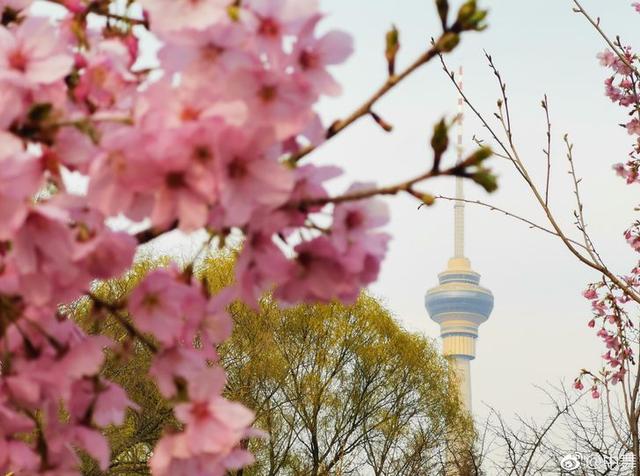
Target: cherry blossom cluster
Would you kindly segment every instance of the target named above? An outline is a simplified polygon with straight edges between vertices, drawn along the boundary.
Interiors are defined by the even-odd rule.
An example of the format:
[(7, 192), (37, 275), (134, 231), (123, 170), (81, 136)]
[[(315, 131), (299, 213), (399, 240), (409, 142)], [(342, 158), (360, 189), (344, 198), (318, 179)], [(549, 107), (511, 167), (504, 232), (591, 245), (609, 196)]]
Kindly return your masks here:
[[(605, 363), (604, 368), (597, 374), (584, 370), (574, 382), (574, 387), (579, 390), (584, 389), (583, 378), (590, 378), (593, 383), (591, 390), (593, 398), (600, 398), (599, 386), (614, 385), (622, 381), (630, 371), (630, 367), (636, 364), (633, 346), (638, 344), (640, 334), (630, 315), (630, 307), (637, 304), (637, 300), (640, 295), (640, 262), (625, 276), (621, 276), (618, 284), (607, 277), (596, 283), (590, 284), (582, 295), (591, 302), (593, 316), (587, 325), (591, 328), (598, 328), (597, 336), (601, 338), (606, 349), (602, 357)], [(627, 162), (614, 165), (614, 170), (630, 184), (640, 182), (640, 102), (640, 75), (637, 68), (639, 58), (630, 47), (624, 46), (617, 38), (614, 51), (608, 50), (598, 54), (600, 64), (613, 72), (612, 76), (605, 80), (605, 95), (613, 102), (626, 109), (630, 118), (624, 126), (629, 134), (634, 137), (634, 146)], [(634, 251), (640, 252), (640, 222), (636, 221), (631, 227), (624, 232), (624, 238)], [(640, 3), (631, 4), (640, 13)]]
[[(122, 423), (126, 410), (136, 408), (120, 387), (98, 376), (106, 348), (119, 345), (104, 338), (85, 335), (59, 307), (83, 296), (91, 301), (96, 320), (108, 312), (120, 318), (125, 329), (154, 353), (151, 373), (163, 395), (171, 401), (182, 431), (164, 436), (154, 450), (150, 466), (156, 475), (221, 475), (253, 461), (242, 441), (261, 434), (252, 428), (253, 412), (222, 397), (226, 374), (217, 364), (215, 347), (231, 334), (227, 304), (239, 298), (251, 305), (268, 289), (285, 302), (354, 300), (361, 288), (375, 280), (390, 237), (379, 229), (387, 222), (386, 206), (375, 198), (331, 204), (325, 182), (341, 174), (340, 168), (298, 164), (286, 159), (327, 137), (314, 107), (321, 96), (340, 94), (340, 87), (326, 68), (344, 61), (352, 51), (351, 38), (340, 32), (317, 33), (322, 16), (313, 0), (144, 0), (111, 4), (109, 0), (51, 0), (62, 13), (60, 22), (31, 13), (29, 0), (0, 0), (0, 384), (0, 474), (78, 475), (76, 449), (83, 449), (106, 470), (111, 454), (100, 428)], [(122, 303), (105, 303), (92, 294), (92, 282), (117, 277), (130, 268), (138, 245), (174, 228), (188, 233), (203, 229), (221, 242), (232, 233), (242, 233), (245, 241), (237, 262), (235, 284), (214, 296), (187, 271), (171, 267), (152, 272)], [(154, 67), (141, 67), (140, 35), (153, 34), (162, 44)], [(114, 231), (104, 223), (115, 216), (150, 226), (138, 235)], [(69, 177), (81, 175), (87, 182), (86, 194), (72, 193)], [(356, 184), (346, 193), (356, 193), (372, 185)]]
[[(629, 315), (631, 308), (636, 304), (629, 294), (629, 290), (625, 290), (605, 277), (600, 282), (591, 284), (583, 293), (584, 297), (591, 302), (593, 317), (588, 323), (589, 328), (598, 328), (597, 335), (601, 339), (607, 351), (602, 356), (606, 366), (597, 375), (585, 370), (574, 382), (575, 389), (583, 390), (582, 376), (589, 376), (593, 381), (592, 394), (595, 399), (599, 397), (598, 385), (615, 385), (623, 380), (624, 376), (630, 371), (630, 367), (636, 364), (633, 347), (637, 345), (640, 334), (633, 320), (633, 314)], [(621, 278), (633, 293), (640, 291), (640, 261), (628, 275)], [(624, 233), (627, 242), (637, 251), (640, 240), (640, 221)]]
[(640, 150), (640, 76), (636, 67), (638, 63), (638, 56), (632, 51), (631, 47), (626, 46), (615, 52), (607, 50), (597, 55), (601, 65), (612, 71), (612, 75), (605, 80), (605, 95), (613, 102), (628, 110), (630, 118), (624, 125), (629, 135), (634, 136), (634, 144), (626, 163), (619, 163), (614, 165), (614, 170), (629, 183), (639, 182), (639, 175), (640, 161), (638, 157)]

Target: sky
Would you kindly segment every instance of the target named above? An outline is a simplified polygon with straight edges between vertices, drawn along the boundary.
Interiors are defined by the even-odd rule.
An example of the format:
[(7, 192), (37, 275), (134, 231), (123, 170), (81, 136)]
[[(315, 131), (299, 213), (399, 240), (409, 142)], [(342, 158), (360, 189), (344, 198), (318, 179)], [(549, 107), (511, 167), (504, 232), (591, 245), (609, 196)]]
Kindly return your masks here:
[[(490, 9), (487, 31), (465, 35), (459, 48), (446, 59), (452, 68), (464, 65), (465, 93), (491, 119), (499, 92), (494, 78), (487, 66), (483, 49), (492, 55), (507, 83), (513, 118), (515, 141), (526, 164), (539, 184), (544, 180), (545, 121), (540, 102), (545, 92), (549, 98), (553, 134), (551, 208), (572, 236), (579, 236), (571, 224), (574, 205), (562, 137), (567, 132), (573, 144), (590, 233), (608, 266), (622, 274), (633, 266), (634, 255), (623, 241), (622, 232), (636, 219), (637, 191), (617, 178), (611, 169), (613, 163), (624, 161), (631, 143), (626, 131), (617, 125), (625, 120), (624, 112), (603, 95), (603, 81), (607, 74), (599, 65), (595, 55), (604, 49), (602, 38), (573, 10), (571, 0), (485, 0), (478, 3)], [(590, 317), (590, 305), (579, 293), (599, 276), (581, 264), (563, 247), (559, 240), (487, 209), (467, 207), (466, 253), (474, 269), (482, 274), (481, 284), (492, 290), (496, 303), (490, 319), (481, 326), (476, 359), (472, 364), (473, 407), (480, 418), (489, 404), (508, 416), (515, 413), (540, 420), (549, 412), (546, 397), (535, 386), (549, 387), (563, 380), (570, 383), (583, 367), (598, 368), (603, 350), (598, 338), (586, 325)], [(366, 118), (318, 150), (308, 161), (339, 164), (346, 170), (346, 179), (334, 189), (341, 192), (353, 180), (390, 184), (418, 175), (431, 165), (429, 142), (432, 125), (443, 116), (454, 117), (457, 108), (455, 90), (437, 62), (431, 62), (376, 105), (376, 111), (395, 127), (390, 135)], [(350, 113), (385, 80), (384, 35), (392, 23), (400, 30), (402, 48), (398, 60), (399, 69), (408, 64), (426, 48), (431, 37), (439, 35), (439, 23), (432, 1), (322, 0), (322, 8), (330, 15), (322, 27), (346, 30), (355, 38), (355, 53), (347, 63), (334, 70), (345, 91), (342, 97), (324, 101), (320, 109), (327, 123)], [(372, 288), (406, 328), (437, 339), (440, 328), (429, 320), (424, 305), (424, 293), (437, 284), (437, 273), (444, 269), (453, 249), (453, 204), (442, 201), (430, 208), (417, 210), (416, 202), (407, 196), (389, 199), (393, 219), (387, 229), (394, 236), (379, 279)], [(541, 212), (510, 164), (496, 158), (490, 162), (499, 175), (500, 189), (490, 196), (473, 184), (466, 184), (466, 198), (486, 201), (545, 224)], [(640, 15), (634, 12), (629, 2), (584, 0), (583, 6), (595, 16), (601, 16), (603, 29), (636, 45)], [(455, 181), (445, 178), (423, 184), (424, 191), (453, 195)], [(468, 150), (473, 136), (488, 138), (478, 121), (467, 111), (465, 133)]]

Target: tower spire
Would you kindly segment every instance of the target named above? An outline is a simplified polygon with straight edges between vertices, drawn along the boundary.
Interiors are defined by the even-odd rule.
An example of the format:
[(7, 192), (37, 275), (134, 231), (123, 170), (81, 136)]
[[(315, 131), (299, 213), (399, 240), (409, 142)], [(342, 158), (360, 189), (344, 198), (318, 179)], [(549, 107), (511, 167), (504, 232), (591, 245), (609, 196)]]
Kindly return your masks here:
[[(443, 354), (450, 359), (456, 371), (461, 400), (467, 410), (471, 413), (471, 362), (476, 356), (476, 342), (480, 325), (488, 319), (493, 308), (494, 300), (492, 292), (480, 285), (480, 275), (471, 269), (470, 261), (464, 256), (464, 195), (462, 178), (456, 178), (456, 199), (454, 205), (455, 226), (454, 233), (454, 257), (450, 259), (446, 269), (438, 275), (439, 285), (428, 290), (424, 301), (431, 319), (440, 325), (441, 336), (443, 344)], [(457, 147), (457, 162), (463, 161), (463, 114), (464, 99), (460, 96), (458, 102), (459, 109)], [(458, 86), (462, 92), (462, 67), (459, 71)]]
[[(464, 212), (465, 208), (464, 197), (463, 181), (462, 177), (456, 177), (456, 201), (454, 204), (454, 258), (464, 258)], [(457, 148), (457, 164), (461, 163), (463, 159), (463, 142), (464, 108), (464, 101), (461, 94), (458, 99), (458, 105)], [(463, 87), (463, 69), (460, 65), (459, 72), (458, 85), (461, 91)]]

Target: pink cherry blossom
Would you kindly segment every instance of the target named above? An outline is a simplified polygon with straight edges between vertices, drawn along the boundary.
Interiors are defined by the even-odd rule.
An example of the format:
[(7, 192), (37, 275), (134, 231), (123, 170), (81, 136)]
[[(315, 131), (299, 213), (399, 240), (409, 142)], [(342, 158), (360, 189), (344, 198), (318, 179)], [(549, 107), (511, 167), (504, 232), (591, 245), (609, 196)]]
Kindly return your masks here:
[(270, 126), (274, 128), (277, 139), (284, 140), (301, 132), (312, 117), (308, 107), (315, 99), (312, 89), (295, 75), (269, 70), (261, 68), (240, 71), (230, 79), (229, 92), (232, 98), (241, 99), (246, 103), (250, 113), (256, 118), (256, 122), (264, 127)]
[(246, 2), (248, 7), (256, 15), (256, 25), (255, 23), (256, 34), (267, 47), (273, 47), (274, 42), (278, 44), (286, 34), (297, 34), (309, 17), (314, 16), (317, 11), (317, 0), (303, 2), (292, 0), (250, 0)]
[(300, 71), (306, 80), (310, 82), (318, 93), (336, 96), (341, 93), (341, 87), (325, 68), (329, 66), (342, 63), (353, 53), (353, 44), (352, 39), (348, 34), (338, 31), (330, 31), (319, 38), (315, 37), (313, 32), (320, 16), (316, 16), (311, 19), (301, 33), (294, 49), (293, 56), (295, 60), (294, 66)]
[(275, 283), (285, 279), (290, 272), (291, 264), (282, 251), (274, 242), (273, 230), (264, 230), (259, 228), (254, 231), (249, 232), (236, 266), (236, 278), (238, 282), (239, 297), (246, 303), (250, 305), (256, 305), (263, 293), (269, 289)]
[(637, 118), (633, 118), (626, 126), (627, 132), (631, 135), (640, 135), (640, 122)]
[(282, 282), (276, 291), (276, 296), (287, 302), (308, 302), (319, 301), (326, 302), (336, 299), (351, 302), (355, 300), (359, 291), (359, 282), (357, 276), (349, 274), (341, 261), (344, 257), (338, 251), (329, 238), (322, 236), (313, 240), (301, 243), (295, 249), (297, 253), (295, 264), (291, 269), (287, 279)]
[(161, 342), (168, 345), (175, 342), (181, 337), (186, 318), (183, 309), (189, 300), (193, 299), (203, 301), (202, 297), (192, 291), (190, 287), (177, 281), (175, 273), (161, 269), (150, 273), (134, 291), (129, 300), (129, 309), (137, 327), (141, 330), (152, 334)]
[(166, 349), (156, 355), (151, 366), (150, 373), (154, 378), (162, 395), (168, 398), (175, 396), (178, 391), (177, 384), (178, 381), (190, 381), (200, 374), (202, 370), (206, 367), (203, 357), (203, 353), (191, 348), (176, 346), (166, 348)]
[[(346, 252), (348, 248), (353, 246), (362, 245), (362, 241), (376, 229), (386, 224), (389, 218), (389, 212), (386, 203), (378, 199), (373, 199), (364, 201), (350, 202), (337, 205), (334, 212), (334, 219), (332, 239), (341, 252)], [(349, 193), (374, 187), (374, 184), (356, 184), (346, 192)]]
[(33, 2), (33, 0), (0, 0), (0, 13), (6, 9), (10, 9), (14, 11), (20, 11), (25, 9), (29, 7)]
[(155, 168), (162, 179), (154, 194), (154, 203), (150, 217), (153, 225), (164, 228), (176, 219), (179, 223), (179, 228), (185, 231), (191, 231), (201, 228), (206, 224), (209, 206), (217, 200), (219, 187), (214, 158), (221, 126), (218, 120), (200, 121), (194, 125), (187, 125), (168, 133), (149, 149), (151, 165)]
[(130, 51), (121, 40), (102, 41), (89, 57), (82, 57), (81, 62), (82, 66), (79, 70), (79, 78), (73, 89), (73, 96), (74, 100), (85, 105), (90, 109), (95, 108), (109, 109), (118, 106), (126, 106), (127, 100), (134, 93), (136, 86), (135, 76), (129, 70), (131, 59)]
[(26, 219), (31, 198), (37, 191), (43, 182), (43, 164), (38, 158), (21, 150), (22, 146), (19, 140), (7, 133), (0, 133), (0, 240), (9, 240)]
[(247, 106), (241, 100), (231, 99), (220, 91), (211, 88), (208, 84), (201, 81), (187, 81), (183, 76), (184, 82), (177, 89), (169, 79), (163, 79), (155, 83), (151, 87), (138, 97), (134, 110), (134, 118), (140, 125), (141, 129), (154, 133), (161, 129), (171, 129), (202, 120), (211, 119), (223, 119), (227, 125), (238, 126), (245, 124), (247, 117)]
[(15, 86), (24, 87), (34, 87), (53, 83), (60, 80), (69, 73), (73, 64), (73, 58), (66, 50), (64, 45), (57, 36), (55, 30), (46, 18), (30, 17), (14, 30), (10, 30), (4, 27), (0, 27), (0, 82), (5, 82)]
[[(230, 402), (221, 396), (225, 381), (224, 371), (215, 367), (203, 371), (199, 378), (189, 382), (188, 388), (190, 399), (190, 403), (178, 404), (175, 408), (176, 417), (186, 426), (182, 433), (166, 436), (161, 440), (151, 461), (151, 467), (155, 474), (183, 474), (182, 460), (192, 471), (194, 462), (189, 459), (197, 461), (202, 457), (211, 465), (206, 473), (198, 472), (194, 474), (224, 474), (224, 470), (238, 467), (234, 463), (239, 457), (238, 453), (240, 441), (248, 434), (248, 427), (254, 419), (253, 413), (238, 403)], [(251, 461), (246, 456), (242, 462)]]
[(101, 143), (102, 153), (92, 161), (89, 171), (90, 179), (88, 193), (89, 204), (101, 211), (107, 216), (111, 216), (123, 213), (135, 220), (148, 216), (152, 203), (151, 194), (146, 191), (161, 182), (160, 175), (149, 174), (148, 160), (145, 143), (150, 137), (142, 134), (138, 131), (129, 129), (118, 129), (105, 134)]
[(171, 35), (171, 41), (164, 46), (159, 53), (159, 57), (164, 67), (171, 72), (177, 72), (186, 71), (190, 78), (203, 78), (210, 77), (215, 74), (227, 74), (240, 68), (249, 68), (259, 63), (258, 56), (252, 53), (247, 44), (250, 38), (247, 31), (235, 22), (230, 21), (217, 24), (202, 30), (193, 29), (180, 31), (179, 34)]
[(56, 137), (56, 142), (47, 152), (46, 158), (49, 162), (54, 161), (64, 166), (71, 171), (78, 171), (84, 174), (88, 173), (91, 162), (100, 155), (100, 150), (87, 134), (81, 132), (75, 128), (69, 127), (65, 127), (60, 130)]
[(200, 29), (205, 28), (215, 23), (225, 17), (228, 4), (227, 0), (140, 0), (141, 5), (146, 9), (150, 17), (151, 27), (159, 33), (171, 32), (190, 28), (193, 29)]
[(100, 390), (95, 401), (93, 411), (93, 419), (98, 426), (105, 427), (109, 425), (120, 425), (124, 423), (125, 412), (127, 408), (137, 409), (138, 407), (130, 401), (125, 391), (119, 386), (112, 383), (107, 383), (104, 388)]
[(277, 150), (268, 150), (268, 145), (272, 139), (269, 131), (264, 129), (258, 131), (249, 136), (244, 132), (234, 128), (230, 128), (221, 134), (226, 138), (219, 145), (218, 159), (219, 175), (221, 179), (220, 190), (220, 203), (227, 210), (229, 217), (229, 225), (245, 225), (253, 212), (259, 208), (275, 208), (283, 204), (288, 198), (293, 186), (293, 173), (277, 161)]

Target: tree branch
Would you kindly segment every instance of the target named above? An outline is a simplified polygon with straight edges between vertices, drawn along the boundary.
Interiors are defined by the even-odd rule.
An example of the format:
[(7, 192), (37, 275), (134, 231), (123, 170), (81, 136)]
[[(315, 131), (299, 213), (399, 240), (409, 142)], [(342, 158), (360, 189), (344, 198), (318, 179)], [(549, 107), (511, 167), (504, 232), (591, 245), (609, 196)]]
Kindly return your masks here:
[[(371, 114), (373, 106), (392, 89), (418, 69), (429, 62), (437, 55), (441, 54), (441, 49), (439, 46), (444, 34), (439, 37), (438, 42), (432, 42), (432, 47), (421, 55), (408, 67), (399, 74), (389, 76), (385, 83), (368, 99), (345, 119), (335, 121), (328, 129), (326, 135), (327, 140), (332, 138), (364, 116)], [(304, 148), (290, 158), (288, 162), (295, 164), (327, 141), (325, 141), (317, 145), (310, 145)]]

